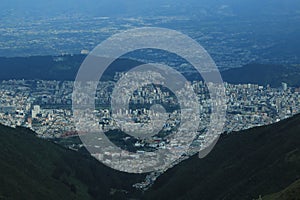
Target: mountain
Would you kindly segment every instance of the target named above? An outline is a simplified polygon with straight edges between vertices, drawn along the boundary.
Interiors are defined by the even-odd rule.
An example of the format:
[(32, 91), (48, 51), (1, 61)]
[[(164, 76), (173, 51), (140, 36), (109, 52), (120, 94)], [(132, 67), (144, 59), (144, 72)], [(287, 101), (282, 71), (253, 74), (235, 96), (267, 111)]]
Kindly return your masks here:
[(300, 198), (300, 180), (298, 180), (283, 190), (279, 192), (274, 194), (268, 195), (262, 198), (264, 200), (299, 200)]
[(0, 125), (0, 199), (68, 199), (72, 200), (77, 199), (121, 199), (128, 198), (128, 194), (133, 192), (132, 184), (143, 180), (143, 176), (123, 173), (113, 170), (103, 165), (90, 156), (81, 154), (64, 148), (52, 142), (37, 138), (33, 132), (24, 128), (13, 129)]
[[(4, 57), (0, 57), (0, 67), (2, 71), (0, 75), (0, 80), (18, 79), (33, 80), (75, 80), (78, 71), (80, 67), (86, 56), (87, 55), (66, 55), (62, 56), (42, 56), (20, 57), (14, 57), (10, 58)], [(119, 68), (122, 67), (123, 70), (139, 65), (141, 62), (129, 59), (124, 58), (120, 58), (115, 61), (111, 65), (106, 71), (106, 75), (113, 79), (114, 72)]]
[[(269, 126), (259, 127), (222, 136), (213, 150), (206, 158), (199, 159), (197, 155), (181, 163), (160, 176), (151, 189), (144, 194), (149, 199), (177, 199), (234, 200), (247, 200), (258, 199), (260, 195), (265, 196), (269, 194), (274, 194), (286, 188), (289, 188), (281, 193), (288, 195), (285, 200), (299, 199), (298, 195), (300, 191), (299, 185), (299, 181), (289, 187), (287, 186), (300, 179), (300, 114), (294, 117)], [(275, 197), (270, 199), (276, 199)]]
[(143, 199), (225, 199), (256, 199), (260, 196), (267, 199), (292, 199), (298, 195), (300, 191), (300, 114), (269, 126), (258, 127), (243, 131), (223, 134), (214, 149), (207, 157), (200, 159), (196, 155), (180, 163), (159, 177), (153, 186), (144, 194), (132, 188), (133, 184), (144, 180), (145, 175), (136, 175), (119, 172), (105, 166), (88, 155), (66, 149), (53, 142), (37, 138), (33, 132), (24, 128), (10, 128), (0, 125), (0, 199), (21, 199), (25, 196), (29, 199), (124, 199), (132, 198)]
[(249, 64), (239, 68), (235, 68), (231, 69), (221, 72), (222, 77), (224, 81), (235, 84), (245, 84), (250, 83), (264, 85), (265, 87), (268, 83), (273, 87), (280, 87), (282, 82), (286, 82), (289, 86), (300, 87), (300, 78), (299, 80), (300, 72), (300, 65), (295, 65), (291, 66), (285, 65), (281, 65), (259, 64)]
[(143, 181), (145, 175), (137, 175), (118, 172), (103, 165), (90, 156), (66, 149), (52, 142), (37, 138), (33, 132), (24, 128), (13, 129), (0, 125), (0, 199), (51, 199), (187, 199), (191, 200), (196, 199), (214, 200), (257, 199), (261, 196), (266, 200), (273, 199), (288, 200), (297, 199), (300, 191), (299, 183), (300, 177), (300, 115), (291, 118), (272, 125), (254, 128), (248, 130), (227, 134), (222, 136), (213, 150), (207, 157), (200, 159), (196, 155), (184, 161), (161, 175), (151, 188), (143, 193), (133, 189), (132, 184)]
[[(63, 56), (42, 56), (20, 57), (13, 57), (9, 58), (5, 57), (0, 57), (0, 67), (1, 71), (0, 76), (0, 80), (19, 79), (61, 80), (75, 80), (76, 75), (81, 64), (85, 58), (85, 55), (67, 55)], [(265, 85), (269, 84), (273, 87), (280, 87), (282, 82), (286, 82), (289, 86), (300, 87), (300, 82), (299, 78), (300, 74), (300, 65), (282, 65), (260, 64), (252, 63), (239, 68), (233, 68), (220, 72), (224, 81), (235, 84), (243, 84), (252, 83), (261, 85)], [(125, 71), (139, 65), (144, 64), (140, 62), (132, 59), (120, 58), (115, 61), (106, 71), (102, 80), (112, 80), (114, 76), (114, 72), (123, 70)], [(194, 74), (187, 74), (188, 79), (193, 79)]]

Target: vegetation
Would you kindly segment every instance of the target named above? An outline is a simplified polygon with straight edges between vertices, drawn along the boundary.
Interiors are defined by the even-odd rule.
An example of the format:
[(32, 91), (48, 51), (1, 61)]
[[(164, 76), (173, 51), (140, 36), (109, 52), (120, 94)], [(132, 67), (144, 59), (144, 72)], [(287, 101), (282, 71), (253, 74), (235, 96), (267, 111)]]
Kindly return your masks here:
[[(231, 200), (250, 199), (248, 200), (256, 199), (261, 195), (272, 194), (282, 190), (292, 183), (300, 178), (300, 116), (300, 115), (269, 126), (255, 128), (222, 136), (213, 150), (206, 158), (199, 159), (197, 155), (181, 163), (175, 167), (169, 170), (159, 178), (151, 189), (145, 193), (146, 199), (203, 199), (207, 200), (214, 199), (226, 199)], [(296, 199), (300, 191), (298, 181), (292, 191), (287, 194), (291, 195), (283, 199), (289, 200)]]
[(88, 199), (120, 199), (129, 198), (133, 191), (132, 184), (142, 181), (144, 177), (143, 175), (136, 175), (118, 172), (103, 165), (90, 156), (78, 153), (64, 148), (54, 143), (37, 138), (32, 131), (22, 128), (13, 129), (6, 127), (0, 125), (0, 147), (1, 151), (0, 158), (0, 199)]
[(249, 83), (258, 84), (266, 86), (268, 84), (273, 87), (280, 87), (282, 82), (286, 82), (289, 86), (298, 87), (300, 86), (300, 78), (299, 80), (300, 72), (300, 66), (298, 65), (289, 66), (281, 65), (259, 64), (250, 64), (240, 68), (230, 69), (226, 71), (222, 72), (223, 81), (224, 80), (230, 83), (238, 84), (243, 83), (245, 84)]
[(283, 190), (279, 192), (274, 194), (268, 195), (262, 198), (262, 200), (300, 200), (300, 180), (298, 180)]
[[(42, 80), (71, 80), (75, 80), (77, 73), (81, 65), (85, 58), (85, 55), (65, 55), (63, 56), (43, 56), (21, 57), (11, 57), (13, 58), (0, 57), (0, 68), (2, 69), (2, 73), (0, 75), (0, 80), (18, 79), (35, 80), (35, 79)], [(114, 62), (111, 65), (108, 69), (104, 74), (101, 80), (112, 80), (114, 76), (114, 72), (122, 70), (125, 71), (141, 63), (133, 60), (125, 59), (119, 59)], [(94, 62), (102, 63), (104, 58), (94, 57)]]
[(184, 161), (161, 175), (152, 187), (144, 193), (138, 191), (132, 188), (133, 184), (144, 181), (145, 175), (136, 175), (119, 172), (105, 166), (87, 154), (69, 150), (53, 142), (37, 138), (33, 132), (24, 128), (10, 128), (0, 125), (0, 199), (128, 199), (132, 198), (139, 199), (203, 199), (207, 200), (214, 199), (232, 200), (249, 199), (256, 199), (260, 196), (265, 200), (276, 199), (291, 200), (299, 198), (300, 188), (300, 114), (294, 117), (269, 126), (258, 127), (243, 131), (222, 135), (215, 148), (207, 157), (200, 159), (196, 155)]
[[(3, 71), (0, 75), (0, 80), (19, 79), (29, 79), (52, 80), (75, 80), (79, 68), (85, 57), (85, 55), (66, 55), (64, 56), (43, 56), (21, 57), (16, 57), (10, 58), (0, 57), (0, 67)], [(222, 77), (224, 81), (237, 84), (242, 83), (253, 83), (263, 85), (269, 84), (273, 87), (280, 87), (282, 82), (288, 83), (288, 85), (297, 87), (300, 86), (300, 82), (299, 78), (300, 72), (300, 65), (286, 65), (254, 64), (250, 64), (243, 67), (231, 69), (221, 72)], [(113, 80), (115, 71), (126, 71), (143, 63), (137, 61), (123, 58), (121, 58), (112, 63), (110, 67), (105, 72), (101, 80)], [(199, 79), (198, 75), (187, 73), (184, 73), (188, 80)], [(103, 58), (94, 57), (94, 62), (103, 62)]]

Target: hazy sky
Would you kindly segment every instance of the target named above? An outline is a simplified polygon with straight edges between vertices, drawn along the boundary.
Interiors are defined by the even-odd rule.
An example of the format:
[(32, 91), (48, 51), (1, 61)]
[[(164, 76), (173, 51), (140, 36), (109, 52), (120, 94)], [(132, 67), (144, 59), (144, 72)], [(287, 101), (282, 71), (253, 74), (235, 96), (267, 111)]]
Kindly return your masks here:
[(38, 17), (44, 17), (69, 14), (67, 15), (105, 16), (141, 16), (146, 15), (150, 16), (157, 15), (179, 15), (194, 16), (217, 15), (250, 16), (256, 16), (262, 14), (275, 14), (279, 15), (300, 13), (300, 0), (25, 0), (1, 0), (0, 10), (2, 14), (2, 17), (17, 17), (21, 16)]

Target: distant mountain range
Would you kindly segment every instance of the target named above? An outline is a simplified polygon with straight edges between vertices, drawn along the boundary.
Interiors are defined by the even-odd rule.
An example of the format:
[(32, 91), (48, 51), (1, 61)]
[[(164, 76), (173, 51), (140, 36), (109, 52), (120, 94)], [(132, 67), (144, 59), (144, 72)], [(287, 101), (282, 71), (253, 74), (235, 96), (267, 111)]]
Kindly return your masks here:
[(237, 200), (250, 200), (262, 198), (268, 200), (272, 199), (289, 200), (299, 199), (300, 187), (299, 181), (300, 177), (300, 114), (294, 117), (269, 126), (259, 127), (222, 136), (213, 150), (207, 157), (200, 159), (196, 155), (181, 163), (160, 176), (153, 186), (147, 191), (143, 193), (132, 188), (132, 184), (142, 181), (145, 175), (138, 175), (122, 173), (109, 168), (100, 163), (90, 156), (66, 149), (52, 142), (37, 138), (32, 131), (22, 128), (13, 129), (0, 125), (0, 199), (138, 199), (174, 199)]
[[(1, 71), (0, 76), (0, 80), (19, 79), (29, 79), (52, 80), (75, 80), (79, 68), (85, 57), (85, 55), (68, 55), (64, 56), (44, 56), (22, 57), (14, 57), (8, 58), (4, 57), (0, 57), (0, 67)], [(244, 84), (250, 83), (264, 85), (270, 84), (273, 87), (280, 87), (282, 82), (286, 82), (289, 86), (300, 87), (300, 65), (293, 65), (249, 64), (240, 68), (233, 68), (225, 71), (221, 71), (221, 74), (224, 81), (235, 84), (246, 83)], [(119, 71), (125, 71), (143, 63), (133, 60), (122, 58), (114, 62), (107, 70), (102, 80), (113, 80), (114, 72)], [(192, 79), (194, 78), (194, 74), (187, 74), (187, 78)]]
[(224, 81), (235, 84), (245, 84), (250, 83), (257, 84), (265, 86), (269, 84), (273, 87), (280, 87), (282, 82), (286, 82), (289, 86), (298, 87), (300, 86), (300, 65), (279, 65), (273, 64), (275, 65), (267, 64), (248, 64), (243, 67), (239, 68), (234, 68), (221, 72), (222, 77)]

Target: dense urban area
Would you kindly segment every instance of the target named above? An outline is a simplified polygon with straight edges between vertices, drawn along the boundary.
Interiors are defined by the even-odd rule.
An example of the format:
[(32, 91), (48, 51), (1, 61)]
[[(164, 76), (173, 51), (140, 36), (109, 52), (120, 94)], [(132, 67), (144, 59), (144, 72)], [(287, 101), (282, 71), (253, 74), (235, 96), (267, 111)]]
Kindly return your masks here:
[[(77, 134), (84, 134), (77, 131), (75, 126), (72, 108), (72, 94), (74, 85), (73, 81), (18, 80), (17, 80), (1, 81), (0, 88), (0, 123), (12, 127), (21, 126), (29, 128), (36, 132), (39, 137), (50, 139), (57, 138), (68, 138), (77, 136)], [(227, 99), (227, 112), (224, 132), (228, 133), (241, 130), (273, 123), (297, 114), (300, 110), (300, 93), (299, 89), (290, 87), (284, 82), (280, 88), (273, 88), (269, 86), (262, 86), (254, 84), (235, 84), (224, 83)], [(169, 113), (169, 117), (162, 125), (162, 131), (150, 138), (138, 138), (134, 140), (127, 135), (122, 135), (116, 140), (123, 141), (131, 141), (133, 147), (132, 151), (138, 153), (133, 156), (149, 154), (153, 151), (163, 149), (177, 147), (181, 145), (179, 141), (169, 139), (171, 131), (175, 131), (179, 124), (179, 116), (180, 114), (176, 108), (176, 98), (168, 91), (153, 85), (149, 85), (138, 89), (132, 94), (130, 99), (131, 105), (136, 105), (131, 108), (118, 111), (119, 115), (124, 114), (133, 120), (126, 121), (122, 121), (124, 128), (129, 127), (134, 130), (134, 124), (144, 124), (151, 123), (151, 119), (160, 114), (144, 108), (154, 104), (169, 105), (174, 105), (173, 108), (166, 109)], [(144, 189), (150, 186), (157, 177), (159, 175), (169, 168), (199, 151), (200, 147), (205, 144), (203, 133), (210, 120), (211, 104), (206, 86), (202, 81), (194, 81), (189, 83), (197, 95), (200, 103), (199, 107), (201, 122), (196, 138), (194, 139), (188, 152), (173, 163), (162, 170), (157, 170), (148, 175), (144, 183), (138, 183), (135, 187)], [(96, 108), (93, 112), (99, 121), (95, 121), (95, 126), (105, 131), (116, 130), (120, 128), (111, 115), (111, 111), (109, 107), (110, 96), (116, 83), (113, 81), (107, 81), (98, 83), (95, 101)], [(114, 156), (110, 149), (101, 149), (101, 153), (97, 152), (94, 156), (105, 163), (105, 158)], [(76, 151), (82, 144), (73, 144), (68, 147)], [(131, 168), (141, 168), (138, 163)], [(120, 169), (125, 170), (127, 166), (120, 166)], [(96, 144), (95, 149), (100, 148)], [(191, 137), (188, 133), (186, 137)], [(137, 127), (136, 132), (140, 131)]]

